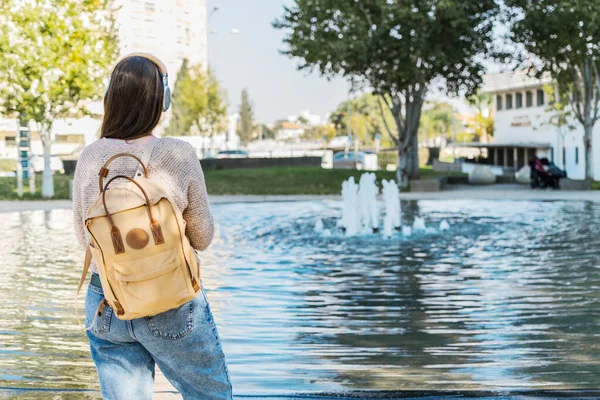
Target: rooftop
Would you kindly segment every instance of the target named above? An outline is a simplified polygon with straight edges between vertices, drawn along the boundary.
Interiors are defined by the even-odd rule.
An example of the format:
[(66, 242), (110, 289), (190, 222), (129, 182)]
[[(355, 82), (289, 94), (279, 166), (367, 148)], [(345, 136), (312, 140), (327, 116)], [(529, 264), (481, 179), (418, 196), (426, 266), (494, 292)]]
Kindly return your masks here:
[(553, 146), (548, 143), (526, 142), (490, 143), (472, 142), (468, 142), (466, 143), (457, 143), (456, 146), (459, 147), (482, 148), (521, 148), (544, 149), (549, 149)]
[(537, 78), (527, 71), (523, 70), (519, 70), (513, 71), (485, 75), (483, 78), (483, 84), (480, 90), (484, 93), (494, 93), (508, 91), (518, 89), (524, 89), (534, 87), (538, 87), (544, 84), (551, 83), (552, 79), (549, 75), (545, 74), (541, 79)]
[(285, 121), (281, 123), (281, 130), (291, 130), (304, 129), (298, 124), (293, 122)]

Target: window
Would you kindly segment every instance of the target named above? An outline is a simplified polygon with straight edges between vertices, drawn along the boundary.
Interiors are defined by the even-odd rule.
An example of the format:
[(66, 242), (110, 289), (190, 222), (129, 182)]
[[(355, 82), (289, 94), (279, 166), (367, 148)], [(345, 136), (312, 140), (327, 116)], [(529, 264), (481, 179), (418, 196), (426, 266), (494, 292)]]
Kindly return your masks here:
[(506, 97), (506, 109), (509, 110), (513, 108), (513, 98), (512, 94), (507, 94)]
[(537, 92), (537, 106), (543, 106), (545, 103), (544, 95), (544, 91), (540, 89), (538, 89)]
[(84, 135), (82, 134), (60, 134), (55, 136), (55, 142), (60, 143), (70, 143), (85, 144)]
[(579, 163), (579, 148), (577, 147), (575, 147), (575, 164), (578, 165)]
[(567, 148), (563, 147), (562, 152), (562, 161), (563, 165), (566, 165), (566, 149)]
[(146, 2), (145, 5), (145, 10), (147, 11), (154, 12), (155, 10), (155, 4), (150, 2)]
[(523, 98), (522, 93), (517, 93), (516, 96), (516, 108), (518, 109), (523, 107)]
[(496, 107), (497, 111), (501, 111), (503, 108), (503, 99), (501, 95), (497, 95), (496, 98)]
[(8, 148), (8, 146), (13, 147), (11, 146), (16, 146), (16, 136), (6, 136), (5, 139), (5, 144)]
[(533, 94), (531, 91), (527, 91), (526, 94), (526, 107), (532, 107), (533, 105)]

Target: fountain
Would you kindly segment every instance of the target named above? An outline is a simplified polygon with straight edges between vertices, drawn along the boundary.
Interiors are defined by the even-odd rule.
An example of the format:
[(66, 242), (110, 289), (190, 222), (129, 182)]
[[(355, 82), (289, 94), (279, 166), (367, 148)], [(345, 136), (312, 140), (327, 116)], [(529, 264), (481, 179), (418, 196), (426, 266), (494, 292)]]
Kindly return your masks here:
[(419, 217), (415, 217), (415, 219), (413, 225), (413, 230), (416, 231), (426, 231), (426, 227), (425, 223), (424, 218)]
[(401, 224), (400, 220), (401, 214), (401, 208), (399, 194), (399, 189), (395, 181), (389, 181), (384, 179), (382, 182), (383, 188), (382, 193), (383, 195), (385, 212), (383, 233), (385, 237), (391, 237), (393, 233), (393, 229), (400, 230)]
[(346, 236), (355, 236), (359, 231), (359, 225), (360, 227), (359, 218), (358, 195), (358, 184), (355, 183), (354, 177), (350, 177), (347, 181), (343, 182), (342, 187), (342, 218), (338, 225), (341, 228), (346, 231)]
[(359, 181), (358, 197), (359, 211), (359, 217), (362, 227), (362, 232), (367, 233), (378, 232), (379, 229), (377, 197), (379, 193), (379, 189), (376, 183), (376, 175), (373, 173), (363, 173)]
[(314, 230), (316, 233), (320, 233), (323, 232), (324, 228), (324, 225), (322, 219), (319, 218), (316, 223), (315, 226)]
[[(372, 173), (363, 173), (357, 185), (353, 177), (342, 183), (342, 217), (337, 223), (337, 227), (345, 231), (346, 236), (353, 236), (361, 233), (366, 234), (379, 231), (379, 212), (378, 199), (379, 189), (376, 183), (376, 175)], [(401, 231), (403, 236), (410, 236), (414, 232), (424, 232), (428, 234), (433, 234), (439, 232), (436, 228), (426, 226), (424, 218), (416, 217), (412, 226), (401, 227), (401, 211), (400, 192), (396, 183), (392, 180), (382, 180), (383, 188), (382, 192), (384, 213), (383, 220), (383, 229), (382, 233), (384, 238), (392, 238), (394, 230)], [(315, 226), (315, 232), (320, 233), (325, 236), (323, 221), (318, 219)], [(444, 232), (451, 227), (448, 222), (444, 220), (440, 223), (439, 230)], [(328, 230), (327, 235), (332, 234)]]
[(442, 220), (440, 224), (440, 231), (446, 231), (450, 229), (450, 225), (449, 224), (446, 220)]

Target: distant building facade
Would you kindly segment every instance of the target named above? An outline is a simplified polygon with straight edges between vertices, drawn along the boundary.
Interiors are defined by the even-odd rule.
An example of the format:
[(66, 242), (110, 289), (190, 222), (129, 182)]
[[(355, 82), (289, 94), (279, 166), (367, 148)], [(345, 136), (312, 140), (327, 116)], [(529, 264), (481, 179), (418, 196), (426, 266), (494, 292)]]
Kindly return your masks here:
[(206, 0), (116, 0), (114, 5), (118, 8), (117, 17), (117, 22), (119, 33), (120, 53), (123, 55), (134, 52), (150, 52), (157, 56), (166, 66), (169, 72), (171, 81), (173, 82), (184, 58), (188, 59), (191, 64), (200, 64), (207, 67), (208, 61), (207, 30), (207, 11)]
[(304, 110), (298, 115), (289, 116), (288, 119), (289, 122), (297, 123), (304, 122), (311, 126), (318, 126), (322, 125), (323, 121), (320, 115), (310, 113), (310, 110)]
[[(583, 139), (584, 135), (583, 127), (576, 119), (569, 123), (576, 128), (572, 130), (565, 126), (559, 127), (550, 123), (554, 113), (548, 109), (551, 101), (545, 89), (546, 85), (553, 85), (553, 81), (547, 76), (540, 79), (529, 76), (524, 70), (490, 75), (485, 76), (482, 91), (493, 95), (494, 129), (493, 143), (488, 149), (489, 155), (496, 165), (521, 166), (534, 155), (549, 157), (558, 167), (566, 169), (569, 179), (585, 179), (585, 151)], [(594, 169), (594, 177), (600, 177), (600, 123), (596, 123), (593, 135), (593, 149), (595, 156)]]
[(305, 132), (305, 129), (297, 123), (284, 121), (282, 122), (280, 127), (276, 132), (276, 139), (279, 140), (289, 141), (290, 140), (299, 140)]

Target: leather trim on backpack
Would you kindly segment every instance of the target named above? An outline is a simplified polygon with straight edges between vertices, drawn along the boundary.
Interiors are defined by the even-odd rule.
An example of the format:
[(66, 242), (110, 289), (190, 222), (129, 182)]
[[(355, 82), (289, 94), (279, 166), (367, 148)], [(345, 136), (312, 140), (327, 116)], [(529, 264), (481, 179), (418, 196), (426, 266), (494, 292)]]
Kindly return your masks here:
[(111, 237), (115, 253), (116, 254), (120, 254), (125, 252), (125, 250), (120, 230), (115, 226), (113, 225), (111, 229)]

